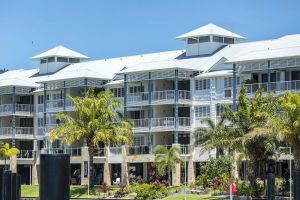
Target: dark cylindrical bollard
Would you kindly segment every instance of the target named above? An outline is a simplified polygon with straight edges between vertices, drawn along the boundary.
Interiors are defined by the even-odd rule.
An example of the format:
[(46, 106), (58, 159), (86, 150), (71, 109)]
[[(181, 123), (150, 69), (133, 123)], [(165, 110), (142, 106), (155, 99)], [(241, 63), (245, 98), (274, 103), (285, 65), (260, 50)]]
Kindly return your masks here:
[(273, 173), (269, 173), (267, 176), (267, 199), (270, 200), (274, 200), (275, 198), (275, 175)]
[(21, 183), (20, 176), (15, 173), (12, 173), (11, 180), (12, 180), (11, 184), (12, 182), (12, 200), (20, 200), (21, 194), (21, 190), (20, 188), (21, 186), (20, 181)]
[(293, 186), (294, 200), (300, 200), (300, 171), (294, 171), (294, 177)]
[(40, 200), (69, 200), (70, 192), (70, 156), (63, 154), (56, 155), (46, 154), (42, 154), (40, 157), (40, 182), (39, 186)]
[(2, 194), (2, 200), (12, 200), (12, 187), (11, 189), (12, 183), (12, 175), (11, 171), (6, 170), (4, 171), (3, 172), (2, 187), (2, 191), (1, 196)]

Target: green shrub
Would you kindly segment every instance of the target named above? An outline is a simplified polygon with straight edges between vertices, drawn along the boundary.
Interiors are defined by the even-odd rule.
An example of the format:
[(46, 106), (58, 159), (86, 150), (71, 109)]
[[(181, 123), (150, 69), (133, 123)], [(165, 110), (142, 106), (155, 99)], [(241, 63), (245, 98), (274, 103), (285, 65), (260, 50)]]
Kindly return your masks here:
[(236, 187), (237, 195), (240, 196), (252, 196), (253, 194), (253, 190), (250, 184), (250, 182), (246, 181), (239, 181), (236, 183)]
[(133, 192), (137, 193), (136, 199), (145, 199), (149, 200), (162, 198), (168, 195), (168, 190), (166, 186), (162, 184), (158, 183), (144, 183), (140, 184), (137, 184), (133, 185), (129, 188), (127, 189)]

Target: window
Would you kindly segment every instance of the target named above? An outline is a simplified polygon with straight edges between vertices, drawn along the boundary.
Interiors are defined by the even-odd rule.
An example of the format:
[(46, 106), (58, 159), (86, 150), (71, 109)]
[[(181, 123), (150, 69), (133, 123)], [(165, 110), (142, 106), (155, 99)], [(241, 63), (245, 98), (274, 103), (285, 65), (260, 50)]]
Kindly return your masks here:
[(202, 37), (199, 37), (198, 39), (199, 43), (210, 42), (210, 36), (206, 36)]
[(210, 106), (198, 106), (196, 107), (195, 108), (195, 117), (198, 118), (209, 118), (210, 116)]
[(80, 61), (80, 59), (76, 58), (69, 58), (69, 63), (79, 63)]
[(224, 37), (224, 43), (229, 44), (234, 44), (234, 40), (235, 39), (231, 38)]
[(44, 95), (38, 95), (38, 104), (43, 104), (44, 102)]
[(213, 36), (213, 42), (223, 43), (223, 37), (215, 36)]
[(135, 93), (144, 92), (144, 86), (133, 86), (129, 88), (129, 92), (131, 93)]
[(44, 125), (44, 119), (42, 118), (38, 118), (38, 127), (43, 127)]
[(201, 80), (196, 80), (195, 83), (195, 89), (198, 90), (206, 90), (210, 89), (210, 79), (205, 79)]
[(55, 57), (49, 57), (48, 59), (48, 63), (53, 62), (55, 62)]
[(57, 57), (57, 62), (68, 62), (68, 58), (66, 57)]
[(62, 99), (62, 97), (61, 93), (55, 93), (57, 94), (52, 94), (52, 100), (57, 100)]
[(144, 144), (144, 136), (142, 135), (137, 135), (133, 137), (133, 146), (143, 146)]
[(124, 97), (124, 88), (112, 88), (110, 89), (114, 96), (114, 97), (118, 98), (119, 97)]
[(188, 38), (187, 44), (188, 43), (189, 44), (193, 44), (198, 43), (198, 40), (193, 38)]
[[(224, 80), (224, 88), (229, 88), (233, 87), (233, 77), (225, 77)], [(241, 80), (240, 77), (237, 77), (237, 85), (240, 85)]]
[(231, 90), (229, 89), (230, 90), (225, 90), (225, 96), (226, 98), (230, 98), (231, 96)]
[[(222, 105), (218, 104), (216, 106), (216, 116), (221, 116), (225, 111), (224, 107)], [(232, 109), (233, 108), (232, 104), (228, 104), (228, 106)]]
[(40, 65), (41, 64), (47, 63), (47, 59), (41, 59), (40, 61)]

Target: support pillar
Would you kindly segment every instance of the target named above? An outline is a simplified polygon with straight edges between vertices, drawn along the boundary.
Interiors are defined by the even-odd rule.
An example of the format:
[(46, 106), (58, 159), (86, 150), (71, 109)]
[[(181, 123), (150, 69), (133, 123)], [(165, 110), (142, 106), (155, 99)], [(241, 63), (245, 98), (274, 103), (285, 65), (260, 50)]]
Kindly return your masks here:
[(38, 172), (37, 161), (39, 156), (38, 151), (37, 140), (34, 140), (33, 143), (33, 162), (31, 170), (32, 169), (31, 177), (32, 175), (31, 180), (31, 184), (33, 185), (37, 185), (39, 184), (38, 179)]
[(122, 157), (121, 172), (121, 178), (122, 176), (121, 180), (123, 185), (129, 185), (129, 175), (127, 159), (126, 160), (127, 156), (127, 147), (124, 145), (122, 145)]
[(270, 84), (271, 80), (271, 75), (270, 64), (270, 60), (268, 60), (268, 64), (267, 69), (268, 77), (267, 92), (270, 92), (271, 90)]
[(12, 100), (13, 106), (12, 125), (12, 147), (15, 147), (16, 130), (16, 115), (15, 117), (16, 109), (16, 89), (17, 88), (13, 87), (13, 93)]
[(143, 180), (146, 182), (148, 179), (148, 163), (143, 163)]
[(17, 156), (15, 155), (11, 157), (10, 160), (10, 171), (12, 171), (12, 173), (17, 173)]
[(89, 171), (87, 164), (89, 161), (89, 154), (88, 147), (84, 146), (85, 147), (81, 147), (81, 185), (88, 185), (89, 181), (88, 174), (88, 169)]
[(236, 68), (236, 64), (233, 64), (233, 111), (236, 111), (237, 109), (236, 101), (237, 89), (237, 83)]
[(105, 155), (104, 168), (103, 175), (104, 173), (103, 179), (104, 177), (103, 182), (105, 182), (109, 187), (111, 184), (111, 165), (110, 165), (108, 160), (109, 154), (109, 148), (107, 145), (105, 148)]
[(179, 123), (178, 116), (178, 71), (176, 68), (175, 73), (175, 103), (174, 101), (175, 109), (175, 126), (174, 139), (174, 143), (177, 144), (178, 144), (178, 127)]
[(193, 157), (194, 147), (192, 146), (190, 146), (189, 158), (188, 165), (188, 184), (191, 184), (195, 182), (195, 165), (193, 161)]
[[(175, 165), (175, 169), (172, 169), (172, 186), (180, 186), (181, 184), (181, 165), (180, 163), (176, 163)], [(174, 146), (178, 148), (180, 148), (180, 145), (178, 144), (174, 144), (171, 146)]]

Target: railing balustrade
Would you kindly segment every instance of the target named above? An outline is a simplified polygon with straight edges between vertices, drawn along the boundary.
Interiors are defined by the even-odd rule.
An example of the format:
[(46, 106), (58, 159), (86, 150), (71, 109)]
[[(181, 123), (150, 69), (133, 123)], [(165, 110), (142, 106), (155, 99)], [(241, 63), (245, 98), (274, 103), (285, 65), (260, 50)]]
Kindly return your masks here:
[(105, 155), (105, 148), (98, 148), (94, 150), (94, 156), (99, 157), (104, 157)]
[[(18, 113), (26, 113), (24, 114), (32, 113), (33, 111), (33, 105), (29, 104), (16, 104), (15, 107), (15, 112)], [(1, 104), (0, 107), (0, 114), (12, 114), (13, 112), (13, 104)]]
[(117, 155), (121, 155), (122, 154), (122, 150), (121, 147), (111, 147), (109, 148), (110, 152), (110, 156)]
[(149, 98), (149, 93), (147, 92), (141, 92), (137, 93), (128, 93), (127, 96), (127, 101), (128, 105), (133, 104), (143, 104), (143, 102), (147, 103)]
[(160, 128), (164, 129), (169, 128), (174, 128), (175, 126), (175, 122), (174, 117), (166, 117), (162, 118), (152, 118), (151, 121), (151, 127), (154, 128)]
[(20, 150), (20, 154), (17, 155), (17, 158), (28, 159), (34, 158), (33, 157), (33, 156), (35, 152), (36, 151), (30, 150)]
[(64, 104), (64, 103), (63, 99), (60, 99), (56, 100), (47, 100), (46, 103), (46, 108), (51, 109), (56, 109), (63, 108)]
[(172, 100), (175, 98), (175, 91), (173, 90), (165, 90), (163, 91), (153, 91), (151, 94), (152, 101), (157, 101)]
[(178, 118), (179, 122), (179, 126), (188, 127), (190, 126), (190, 118), (188, 117), (180, 117)]
[(150, 147), (148, 146), (133, 146), (129, 147), (129, 155), (133, 155), (146, 154), (150, 154)]

